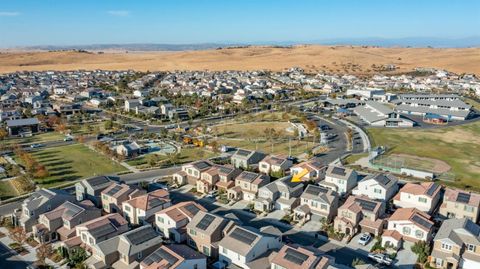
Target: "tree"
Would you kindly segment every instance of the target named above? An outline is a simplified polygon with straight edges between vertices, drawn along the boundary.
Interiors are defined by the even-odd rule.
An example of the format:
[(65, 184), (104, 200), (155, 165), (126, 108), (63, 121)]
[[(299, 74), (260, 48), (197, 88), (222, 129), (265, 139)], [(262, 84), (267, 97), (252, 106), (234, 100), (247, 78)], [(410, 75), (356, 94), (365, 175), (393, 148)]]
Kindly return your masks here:
[(22, 244), (26, 241), (27, 237), (26, 231), (22, 228), (20, 227), (16, 227), (10, 232), (10, 236), (12, 239), (13, 240), (20, 244)]
[(423, 241), (417, 241), (411, 248), (412, 252), (413, 252), (418, 255), (417, 262), (424, 264), (427, 260), (428, 257), (430, 253), (430, 246), (427, 242)]
[(113, 124), (114, 125), (112, 120), (107, 120), (104, 124), (104, 128), (107, 130), (109, 130), (113, 128)]
[(8, 135), (8, 133), (4, 128), (0, 128), (0, 140), (4, 140)]
[(53, 254), (53, 250), (50, 244), (41, 244), (36, 250), (36, 256), (38, 260), (38, 261), (41, 265), (45, 265), (45, 260)]

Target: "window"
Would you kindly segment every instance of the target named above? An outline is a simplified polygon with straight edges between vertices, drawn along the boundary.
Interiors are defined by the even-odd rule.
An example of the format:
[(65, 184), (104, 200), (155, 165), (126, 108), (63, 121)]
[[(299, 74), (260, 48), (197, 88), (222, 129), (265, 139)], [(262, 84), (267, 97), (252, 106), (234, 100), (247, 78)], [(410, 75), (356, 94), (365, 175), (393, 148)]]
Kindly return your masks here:
[(404, 234), (409, 235), (411, 233), (411, 229), (408, 227), (403, 227), (402, 232)]
[(452, 248), (452, 245), (448, 244), (449, 243), (442, 242), (441, 248), (445, 250), (449, 250), (449, 252)]
[(311, 206), (313, 207), (317, 207), (318, 203), (315, 201), (311, 201)]
[(126, 205), (125, 207), (125, 211), (130, 212), (131, 210), (130, 206)]
[(163, 223), (164, 223), (164, 219), (162, 217), (158, 216), (157, 218), (158, 222)]
[(81, 240), (85, 242), (86, 240), (86, 235), (84, 234), (82, 234), (81, 238), (83, 239)]
[(193, 229), (189, 229), (189, 234), (193, 236), (195, 236), (197, 234), (195, 230)]
[(473, 212), (474, 211), (474, 207), (467, 205), (464, 206), (464, 211), (469, 212)]
[(382, 190), (380, 189), (374, 188), (374, 193), (382, 194)]
[(415, 235), (417, 238), (422, 238), (424, 236), (424, 232), (420, 230), (416, 230)]
[(467, 251), (471, 252), (475, 252), (476, 248), (476, 246), (471, 244), (467, 244)]
[(440, 267), (439, 268), (443, 266), (443, 260), (438, 258), (437, 258), (435, 260), (436, 267)]
[(210, 248), (209, 248), (205, 246), (203, 246), (203, 254), (208, 255), (206, 256), (210, 256)]
[(323, 210), (327, 210), (327, 208), (328, 208), (326, 204), (321, 204), (321, 209)]
[(108, 200), (108, 197), (106, 195), (102, 195), (102, 199), (107, 200)]
[(427, 199), (423, 197), (419, 197), (418, 200), (420, 203), (427, 203)]

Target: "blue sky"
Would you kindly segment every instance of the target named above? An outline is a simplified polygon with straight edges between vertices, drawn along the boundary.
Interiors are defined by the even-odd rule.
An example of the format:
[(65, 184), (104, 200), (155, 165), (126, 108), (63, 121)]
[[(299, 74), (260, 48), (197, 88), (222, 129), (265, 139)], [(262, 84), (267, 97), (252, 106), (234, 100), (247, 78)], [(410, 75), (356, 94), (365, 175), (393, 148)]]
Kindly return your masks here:
[(318, 0), (158, 0), (154, 1), (132, 0), (0, 0), (0, 47), (35, 45), (70, 45), (116, 43), (167, 43), (174, 44), (219, 42), (220, 43), (256, 43), (278, 41), (308, 42), (309, 41), (342, 38), (394, 38), (417, 37), (442, 38), (462, 38), (480, 35), (480, 1), (472, 0), (459, 1), (429, 0), (332, 0), (328, 1)]

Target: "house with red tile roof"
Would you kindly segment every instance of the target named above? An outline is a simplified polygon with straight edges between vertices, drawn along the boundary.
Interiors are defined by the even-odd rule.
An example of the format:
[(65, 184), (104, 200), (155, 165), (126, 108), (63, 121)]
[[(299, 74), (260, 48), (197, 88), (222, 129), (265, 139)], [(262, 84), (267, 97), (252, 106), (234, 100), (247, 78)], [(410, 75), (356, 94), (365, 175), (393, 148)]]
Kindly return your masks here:
[(442, 204), (439, 209), (439, 215), (445, 218), (465, 218), (469, 219), (475, 223), (477, 223), (479, 219), (480, 199), (480, 194), (457, 189), (450, 188), (446, 188), (443, 198)]
[[(401, 235), (401, 239), (412, 242), (423, 241), (430, 242), (432, 235), (432, 230), (434, 223), (431, 219), (431, 216), (424, 212), (415, 208), (398, 208), (392, 215), (388, 220), (388, 229), (383, 233), (387, 232), (387, 234), (394, 234), (393, 230), (397, 232)], [(384, 246), (388, 241), (382, 240)]]
[(408, 183), (403, 186), (397, 194), (393, 197), (393, 202), (396, 207), (403, 208), (416, 208), (424, 212), (428, 213), (432, 213), (437, 206), (441, 198), (441, 186), (433, 182), (424, 182), (420, 183)]

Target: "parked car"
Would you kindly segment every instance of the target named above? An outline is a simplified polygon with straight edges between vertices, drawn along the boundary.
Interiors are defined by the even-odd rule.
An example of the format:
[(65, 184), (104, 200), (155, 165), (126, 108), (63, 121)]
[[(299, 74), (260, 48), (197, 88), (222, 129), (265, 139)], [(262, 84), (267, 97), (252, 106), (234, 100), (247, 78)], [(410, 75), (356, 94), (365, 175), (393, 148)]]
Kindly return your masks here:
[(32, 144), (31, 143), (30, 148), (38, 148), (44, 146), (41, 144)]
[(215, 199), (218, 194), (218, 192), (216, 191), (211, 191), (204, 197), (212, 199), (213, 199), (214, 197)]
[(392, 263), (393, 262), (391, 258), (388, 257), (388, 255), (380, 253), (369, 253), (368, 256), (371, 259), (377, 262), (377, 263), (384, 264), (388, 266), (390, 266)]
[(67, 141), (71, 141), (74, 139), (70, 136), (67, 136), (62, 140)]
[(368, 244), (372, 238), (372, 236), (368, 233), (364, 233), (358, 240), (358, 242), (359, 244), (364, 246)]

